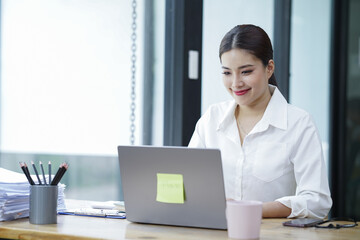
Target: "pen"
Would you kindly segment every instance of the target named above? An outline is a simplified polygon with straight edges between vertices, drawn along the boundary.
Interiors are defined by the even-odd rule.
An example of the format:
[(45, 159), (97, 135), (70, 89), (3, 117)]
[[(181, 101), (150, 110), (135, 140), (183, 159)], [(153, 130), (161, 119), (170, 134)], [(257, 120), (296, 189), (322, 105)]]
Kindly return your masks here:
[(47, 184), (44, 171), (43, 165), (41, 161), (39, 161), (39, 162), (41, 169), (43, 177), (44, 183), (46, 186)]
[(26, 163), (24, 161), (23, 165), (24, 163), (24, 168), (26, 172), (30, 179), (30, 183), (31, 185), (35, 185), (35, 184), (32, 178), (31, 177), (29, 170)]
[(39, 177), (38, 172), (35, 165), (33, 161), (31, 161), (31, 163), (32, 165), (38, 180), (40, 185), (42, 185), (42, 183)]
[(49, 184), (51, 184), (51, 163), (49, 160), (48, 165), (49, 179)]
[(27, 171), (26, 171), (24, 163), (19, 162), (20, 165), (22, 170), (23, 171), (25, 175), (28, 180), (29, 184), (34, 185), (34, 183), (31, 178), (31, 177)]

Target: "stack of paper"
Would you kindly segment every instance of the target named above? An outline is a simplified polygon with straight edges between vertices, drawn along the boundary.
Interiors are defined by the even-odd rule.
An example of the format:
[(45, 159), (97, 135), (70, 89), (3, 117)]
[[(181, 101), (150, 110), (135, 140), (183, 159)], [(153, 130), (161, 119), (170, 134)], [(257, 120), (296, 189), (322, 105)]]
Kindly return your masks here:
[[(29, 199), (30, 185), (25, 175), (23, 174), (7, 170), (3, 168), (0, 168), (0, 221), (5, 221), (12, 220), (29, 216)], [(65, 184), (58, 184), (58, 211), (62, 211), (66, 209), (64, 199), (64, 194)], [(32, 176), (33, 180), (37, 185), (36, 176)]]

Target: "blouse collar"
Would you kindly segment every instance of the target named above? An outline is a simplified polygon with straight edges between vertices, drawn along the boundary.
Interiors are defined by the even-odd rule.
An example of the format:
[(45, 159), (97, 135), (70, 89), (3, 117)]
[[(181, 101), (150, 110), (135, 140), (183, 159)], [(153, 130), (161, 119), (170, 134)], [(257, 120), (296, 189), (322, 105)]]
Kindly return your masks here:
[[(274, 86), (269, 84), (270, 91), (273, 92), (272, 96), (267, 106), (262, 118), (256, 125), (249, 134), (265, 131), (270, 125), (283, 130), (287, 130), (287, 106), (288, 104), (286, 100), (278, 89), (278, 88)], [(235, 101), (236, 100), (232, 100), (223, 117), (221, 121), (219, 122), (217, 130), (221, 130), (225, 132), (229, 132), (234, 138), (238, 138), (238, 132), (234, 135), (233, 131), (238, 128), (237, 127), (234, 113), (237, 105)]]

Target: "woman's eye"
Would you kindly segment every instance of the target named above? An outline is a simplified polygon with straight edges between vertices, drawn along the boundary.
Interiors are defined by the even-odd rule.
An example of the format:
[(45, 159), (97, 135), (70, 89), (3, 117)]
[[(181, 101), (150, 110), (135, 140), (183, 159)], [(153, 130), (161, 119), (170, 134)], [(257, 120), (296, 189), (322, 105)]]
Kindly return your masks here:
[(242, 71), (242, 74), (247, 75), (245, 74), (249, 74), (254, 70), (245, 70), (247, 71)]
[(222, 72), (222, 74), (226, 75), (230, 75), (230, 72)]

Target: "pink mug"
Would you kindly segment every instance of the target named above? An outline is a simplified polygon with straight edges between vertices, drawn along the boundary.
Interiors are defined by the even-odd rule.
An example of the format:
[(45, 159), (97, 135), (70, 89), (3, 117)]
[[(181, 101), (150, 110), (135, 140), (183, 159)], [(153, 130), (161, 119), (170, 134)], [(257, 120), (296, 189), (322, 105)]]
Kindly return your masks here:
[(228, 200), (227, 203), (226, 212), (228, 232), (228, 237), (235, 239), (258, 239), (260, 235), (260, 229), (262, 217), (262, 202), (258, 201), (251, 201), (243, 200), (239, 201), (233, 200)]

